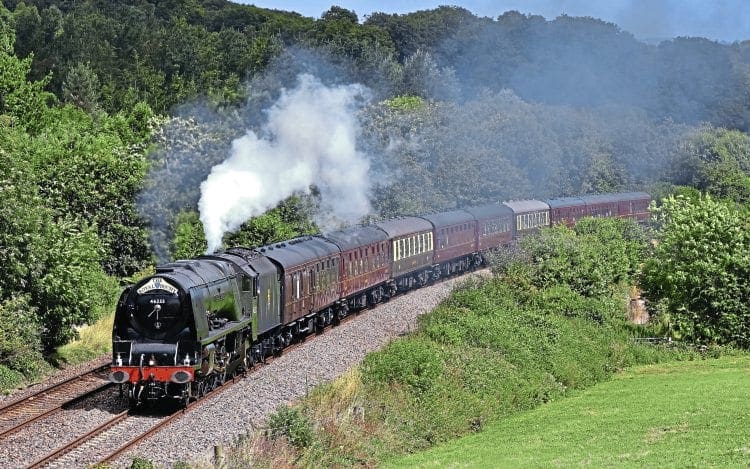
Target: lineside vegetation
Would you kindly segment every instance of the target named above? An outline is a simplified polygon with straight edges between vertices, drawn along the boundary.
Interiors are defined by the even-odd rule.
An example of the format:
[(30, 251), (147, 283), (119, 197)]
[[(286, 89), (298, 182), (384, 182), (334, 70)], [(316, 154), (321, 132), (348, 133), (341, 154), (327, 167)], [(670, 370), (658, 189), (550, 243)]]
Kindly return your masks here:
[(488, 424), (589, 387), (630, 366), (721, 355), (721, 348), (710, 348), (704, 354), (689, 347), (650, 346), (633, 341), (633, 337), (652, 333), (647, 327), (632, 326), (625, 321), (628, 285), (634, 283), (641, 257), (649, 247), (642, 229), (629, 221), (590, 218), (571, 229), (560, 226), (544, 231), (538, 236), (523, 239), (517, 248), (496, 254), (493, 278), (468, 281), (434, 311), (422, 317), (417, 332), (367, 356), (359, 368), (338, 381), (318, 388), (294, 410), (280, 409), (270, 420), (270, 436), (277, 451), (280, 441), (288, 443), (286, 452), (255, 454), (254, 462), (278, 463), (275, 454), (283, 454), (284, 461), (304, 466), (378, 464), (395, 454), (414, 452), (465, 434), (482, 431)]

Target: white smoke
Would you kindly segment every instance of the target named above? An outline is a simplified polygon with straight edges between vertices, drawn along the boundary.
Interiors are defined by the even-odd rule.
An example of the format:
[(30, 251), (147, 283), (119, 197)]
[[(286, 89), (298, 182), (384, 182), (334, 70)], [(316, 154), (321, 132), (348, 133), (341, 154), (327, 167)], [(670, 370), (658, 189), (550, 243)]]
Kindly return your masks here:
[(368, 95), (366, 87), (359, 85), (326, 86), (310, 74), (301, 74), (296, 88), (282, 91), (280, 98), (267, 112), (267, 120), (261, 136), (251, 131), (233, 142), (230, 156), (222, 163), (212, 168), (211, 173), (201, 185), (200, 216), (208, 244), (209, 253), (220, 247), (224, 233), (233, 231), (250, 218), (262, 214), (293, 194), (308, 191), (313, 184), (320, 189), (323, 221), (354, 222), (370, 212), (368, 175), (369, 163), (366, 155), (356, 150), (356, 142), (360, 129), (356, 113), (358, 105)]

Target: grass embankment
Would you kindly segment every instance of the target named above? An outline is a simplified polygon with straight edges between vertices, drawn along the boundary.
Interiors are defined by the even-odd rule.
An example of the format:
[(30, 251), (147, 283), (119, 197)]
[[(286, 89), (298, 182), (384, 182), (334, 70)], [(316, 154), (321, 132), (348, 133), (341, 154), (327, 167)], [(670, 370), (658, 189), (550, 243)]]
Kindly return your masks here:
[(742, 356), (640, 367), (617, 375), (611, 380), (584, 391), (577, 392), (567, 398), (489, 425), (483, 433), (466, 437), (431, 450), (391, 462), (392, 467), (529, 467), (572, 466), (621, 467), (625, 466), (654, 467), (672, 466), (685, 467), (749, 466), (750, 459), (750, 357)]
[(114, 313), (105, 314), (105, 315), (91, 325), (80, 329), (78, 339), (58, 348), (55, 357), (57, 361), (69, 364), (76, 364), (102, 356), (111, 352), (112, 346), (112, 331), (114, 319)]
[(312, 466), (377, 464), (398, 454), (413, 452), (483, 429), (487, 424), (570, 394), (572, 390), (583, 389), (607, 379), (623, 368), (635, 365), (698, 357), (696, 352), (636, 344), (632, 339), (633, 329), (625, 323), (625, 292), (621, 300), (587, 298), (565, 287), (525, 290), (496, 277), (478, 284), (464, 286), (433, 312), (423, 317), (418, 332), (411, 336), (394, 341), (379, 352), (368, 355), (360, 368), (332, 384), (315, 389), (296, 409), (271, 424), (273, 434), (287, 436), (294, 447), (292, 452), (280, 451), (277, 442), (273, 447), (274, 454), (255, 455), (256, 464), (270, 457), (269, 464), (288, 463)]

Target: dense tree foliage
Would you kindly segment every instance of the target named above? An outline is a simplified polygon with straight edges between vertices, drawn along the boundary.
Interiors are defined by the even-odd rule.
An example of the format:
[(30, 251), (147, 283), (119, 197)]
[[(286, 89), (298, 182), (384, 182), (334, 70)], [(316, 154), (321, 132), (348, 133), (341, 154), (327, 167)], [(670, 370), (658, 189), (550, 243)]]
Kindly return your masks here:
[(667, 177), (667, 162), (679, 158), (676, 154), (688, 128), (668, 121), (653, 124), (642, 111), (610, 109), (590, 111), (567, 107), (526, 103), (508, 90), (498, 93), (485, 93), (476, 99), (460, 103), (437, 102), (415, 99), (386, 100), (366, 111), (365, 136), (372, 147), (371, 153), (385, 155), (376, 161), (378, 165), (374, 204), (382, 215), (414, 213), (527, 197), (547, 197), (623, 190), (645, 186)]
[(750, 314), (747, 306), (750, 299), (750, 233), (747, 208), (738, 209), (735, 205), (708, 197), (690, 199), (682, 197), (665, 199), (662, 206), (655, 210), (662, 227), (658, 242), (644, 268), (643, 281), (649, 299), (678, 337), (702, 343), (729, 343), (747, 348), (750, 344)]
[(691, 186), (721, 198), (726, 198), (745, 204), (750, 202), (750, 136), (740, 131), (705, 127), (696, 130), (683, 142), (681, 151), (676, 154), (676, 159), (671, 166), (671, 179), (673, 183)]
[[(209, 96), (214, 103), (240, 103), (246, 92), (240, 84), (245, 78), (266, 70), (267, 65), (290, 45), (324, 49), (332, 61), (345, 66), (350, 76), (375, 88), (397, 93), (412, 92), (430, 96), (472, 98), (481, 90), (499, 91), (510, 88), (525, 101), (578, 106), (634, 106), (645, 110), (652, 119), (670, 118), (680, 123), (706, 123), (748, 131), (750, 41), (724, 44), (700, 38), (679, 38), (654, 45), (643, 43), (615, 25), (594, 19), (563, 16), (548, 21), (540, 16), (498, 11), (497, 19), (477, 17), (464, 8), (446, 6), (402, 15), (375, 12), (361, 23), (356, 13), (334, 5), (316, 20), (291, 13), (229, 3), (224, 0), (197, 0), (188, 2), (138, 1), (101, 3), (91, 0), (57, 3), (46, 0), (6, 1), (18, 39), (14, 45), (19, 58), (33, 57), (33, 78), (38, 81), (52, 72), (49, 89), (58, 96), (84, 100), (88, 107), (96, 96), (90, 85), (101, 84), (100, 105), (109, 112), (118, 112), (144, 100), (159, 114), (198, 96)], [(413, 71), (444, 76), (430, 85)]]
[(679, 38), (652, 45), (641, 42), (615, 25), (591, 18), (580, 18), (563, 15), (552, 20), (511, 11), (503, 13), (496, 20), (476, 17), (460, 7), (442, 7), (404, 15), (373, 14), (364, 25), (375, 25), (389, 32), (402, 61), (420, 50), (434, 54), (438, 68), (449, 67), (455, 70), (462, 97), (469, 98), (486, 89), (497, 91), (508, 88), (526, 101), (589, 107), (606, 106), (634, 106), (645, 110), (652, 119), (670, 118), (681, 123), (695, 124), (703, 122), (747, 131), (750, 127), (748, 74), (750, 41), (727, 45), (701, 38)]
[[(74, 326), (93, 320), (114, 292), (103, 269), (108, 263), (127, 261), (127, 252), (133, 245), (122, 233), (137, 231), (137, 223), (118, 215), (134, 205), (128, 201), (127, 185), (119, 201), (116, 196), (123, 187), (110, 183), (122, 179), (123, 173), (134, 176), (132, 167), (118, 168), (121, 159), (128, 160), (116, 150), (125, 150), (123, 142), (113, 137), (129, 135), (127, 120), (108, 119), (103, 115), (95, 130), (91, 117), (74, 107), (52, 107), (53, 96), (42, 89), (47, 80), (29, 81), (30, 59), (20, 60), (13, 54), (13, 33), (2, 15), (0, 35), (0, 81), (3, 91), (0, 106), (0, 217), (0, 303), (2, 307), (2, 330), (15, 335), (7, 340), (22, 340), (26, 346), (14, 354), (5, 350), (14, 346), (2, 343), (2, 366), (20, 373), (33, 374), (38, 367), (30, 365), (36, 355), (74, 337)], [(140, 263), (144, 256), (140, 252), (136, 257)], [(118, 221), (122, 228), (117, 232)]]

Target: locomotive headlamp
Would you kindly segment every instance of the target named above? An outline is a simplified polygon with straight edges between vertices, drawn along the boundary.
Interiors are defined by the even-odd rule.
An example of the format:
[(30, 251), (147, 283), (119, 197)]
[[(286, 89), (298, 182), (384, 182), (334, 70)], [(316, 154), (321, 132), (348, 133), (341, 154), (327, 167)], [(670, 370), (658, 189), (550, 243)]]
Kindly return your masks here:
[(110, 373), (109, 378), (110, 382), (119, 384), (127, 382), (129, 378), (129, 374), (127, 372), (120, 370)]
[(155, 366), (156, 364), (156, 360), (154, 356), (155, 355), (151, 355), (149, 359), (148, 364), (150, 366)]
[(116, 358), (116, 366), (120, 367), (124, 365), (123, 364), (122, 358), (120, 353), (117, 353)]
[(183, 384), (189, 382), (191, 378), (191, 374), (185, 371), (181, 370), (174, 372), (171, 377), (171, 381), (175, 383), (178, 383)]
[(191, 365), (190, 364), (190, 358), (188, 354), (186, 354), (183, 360), (183, 364), (187, 366)]

